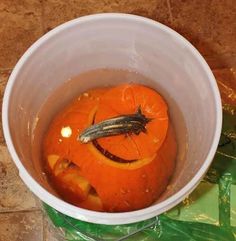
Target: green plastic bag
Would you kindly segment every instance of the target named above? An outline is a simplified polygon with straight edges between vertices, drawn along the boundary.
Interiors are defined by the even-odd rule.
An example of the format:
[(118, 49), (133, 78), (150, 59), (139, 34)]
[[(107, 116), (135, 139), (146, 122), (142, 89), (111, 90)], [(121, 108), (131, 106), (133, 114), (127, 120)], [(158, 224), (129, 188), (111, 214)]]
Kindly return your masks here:
[(235, 107), (226, 105), (224, 113), (223, 127), (219, 146), (213, 162), (207, 174), (204, 179), (189, 197), (185, 199), (182, 203), (166, 213), (154, 218), (144, 221), (136, 223), (124, 225), (101, 225), (84, 222), (74, 219), (63, 214), (50, 207), (45, 204), (44, 209), (51, 220), (54, 226), (58, 228), (56, 232), (63, 232), (64, 240), (71, 241), (119, 241), (123, 240), (132, 241), (223, 241), (236, 241), (236, 114)]

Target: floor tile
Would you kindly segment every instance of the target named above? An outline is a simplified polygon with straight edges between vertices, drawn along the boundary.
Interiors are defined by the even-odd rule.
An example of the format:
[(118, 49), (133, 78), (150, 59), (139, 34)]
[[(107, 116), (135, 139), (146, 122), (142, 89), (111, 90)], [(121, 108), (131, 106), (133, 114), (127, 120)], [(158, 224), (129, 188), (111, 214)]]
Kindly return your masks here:
[[(223, 68), (227, 68), (236, 67), (236, 55), (227, 54), (225, 55), (207, 56), (205, 56), (205, 58), (208, 64), (211, 68), (212, 69)], [(236, 47), (236, 42), (235, 44), (235, 49)]]
[(17, 168), (13, 162), (5, 145), (0, 145), (0, 202), (0, 212), (26, 210), (38, 209), (38, 203), (37, 205), (38, 200), (29, 190), (21, 180), (18, 174)]
[(19, 58), (30, 45), (37, 39), (42, 35), (42, 20), (41, 22), (42, 15), (41, 0), (1, 0), (0, 3), (0, 40), (0, 70), (3, 68), (12, 68), (15, 64)]
[(148, 17), (154, 19), (163, 23), (168, 23), (169, 19), (169, 13), (167, 4), (165, 0), (151, 0), (147, 1), (139, 0), (134, 1), (132, 0), (87, 0), (89, 1), (81, 0), (76, 0), (70, 1), (69, 5), (67, 1), (61, 0), (48, 0), (44, 2), (44, 19), (45, 31), (49, 30), (60, 24), (72, 19), (82, 16), (90, 14), (105, 12), (120, 12), (134, 14), (143, 16)]
[(0, 241), (43, 241), (43, 217), (40, 211), (36, 211), (32, 212), (28, 212), (10, 213), (0, 213)]
[(183, 0), (170, 0), (171, 10), (173, 21), (171, 26), (188, 39), (192, 43), (196, 46), (203, 55), (216, 55), (228, 53), (229, 54), (235, 54), (236, 52), (235, 43), (236, 45), (236, 5), (234, 0), (206, 0), (202, 1), (196, 0), (189, 1)]

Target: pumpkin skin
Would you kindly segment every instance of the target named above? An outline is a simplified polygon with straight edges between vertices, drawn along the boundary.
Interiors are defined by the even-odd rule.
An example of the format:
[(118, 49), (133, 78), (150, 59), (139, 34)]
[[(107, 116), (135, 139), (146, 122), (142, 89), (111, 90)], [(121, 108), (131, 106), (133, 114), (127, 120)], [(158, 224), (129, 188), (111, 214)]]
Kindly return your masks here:
[(145, 86), (134, 84), (125, 84), (112, 88), (104, 93), (99, 104), (96, 116), (95, 123), (118, 115), (135, 113), (140, 106), (143, 113), (148, 118), (153, 119), (146, 125), (147, 133), (142, 132), (138, 135), (132, 135), (128, 138), (125, 138), (124, 135), (114, 136), (98, 139), (99, 144), (105, 148), (103, 149), (109, 150), (114, 154), (125, 159), (141, 159), (152, 155), (157, 152), (164, 140), (168, 129), (168, 121), (167, 106), (162, 97), (155, 91)]
[[(76, 178), (65, 181), (65, 175), (68, 171), (66, 168), (63, 172), (64, 175), (56, 175), (55, 168), (49, 165), (48, 166), (52, 182), (60, 194), (68, 201), (78, 206), (89, 209), (98, 211), (119, 212), (137, 210), (151, 205), (160, 195), (165, 189), (174, 170), (177, 148), (174, 131), (169, 122), (167, 111), (167, 105), (161, 96), (155, 91), (145, 86), (134, 84), (124, 84), (111, 88), (95, 89), (83, 94), (73, 102), (54, 118), (45, 137), (43, 145), (44, 154), (44, 158), (48, 164), (48, 156), (52, 155), (56, 155), (63, 159), (68, 160), (75, 165), (76, 171), (72, 171), (83, 179), (90, 187), (81, 189), (79, 183), (76, 183)], [(130, 163), (119, 163), (109, 159), (96, 149), (92, 142), (85, 144), (81, 143), (77, 138), (80, 133), (94, 122), (98, 123), (102, 121), (118, 115), (131, 114), (135, 113), (139, 106), (146, 117), (153, 119), (146, 125), (147, 133), (120, 135), (100, 138), (97, 140), (100, 146), (112, 153), (126, 160), (136, 160)], [(69, 132), (63, 137), (62, 128), (68, 128)], [(90, 190), (95, 190), (95, 193), (90, 193)], [(70, 187), (75, 187), (72, 192)]]
[(131, 163), (116, 163), (106, 158), (94, 148), (94, 147), (91, 143), (86, 146), (88, 149), (83, 157), (84, 162), (82, 164), (81, 158), (73, 159), (78, 161), (75, 163), (81, 167), (81, 171), (95, 189), (102, 201), (105, 210), (112, 212), (136, 210), (148, 206), (156, 200), (160, 194), (164, 191), (173, 172), (174, 168), (174, 162), (176, 154), (176, 144), (173, 137), (172, 128), (169, 129), (167, 137), (160, 150), (154, 156)]

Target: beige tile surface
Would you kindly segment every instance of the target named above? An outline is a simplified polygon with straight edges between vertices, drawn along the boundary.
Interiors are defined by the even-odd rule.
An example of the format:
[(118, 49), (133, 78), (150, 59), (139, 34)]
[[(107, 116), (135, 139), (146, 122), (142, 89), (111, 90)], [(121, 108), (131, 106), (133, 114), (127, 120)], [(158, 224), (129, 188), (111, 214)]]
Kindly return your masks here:
[(41, 12), (42, 14), (41, 1), (39, 0), (1, 0), (0, 3), (0, 66), (0, 70), (4, 68), (12, 68), (15, 64), (18, 59), (31, 44), (42, 35)]
[(90, 14), (106, 12), (118, 12), (129, 13), (143, 16), (148, 17), (154, 19), (163, 23), (168, 23), (169, 19), (169, 14), (168, 9), (167, 2), (162, 0), (151, 0), (147, 1), (143, 0), (135, 0), (137, 1), (129, 0), (73, 0), (69, 1), (61, 0), (47, 0), (43, 2), (44, 8), (44, 18), (45, 32), (60, 24), (66, 21), (82, 16)]
[[(26, 210), (38, 209), (37, 202), (35, 198), (29, 190), (21, 180), (18, 175), (18, 172), (10, 157), (9, 153), (5, 145), (0, 145), (0, 212)], [(1, 229), (0, 231), (0, 238), (1, 236)]]
[(172, 27), (182, 34), (196, 46), (203, 55), (221, 55), (227, 53), (236, 54), (235, 42), (236, 36), (236, 5), (234, 0), (206, 0), (202, 1), (196, 0), (189, 1), (177, 0), (170, 0), (171, 12), (173, 21), (170, 27)]
[(0, 241), (44, 241), (43, 238), (43, 217), (41, 213), (42, 212), (36, 211), (34, 212), (29, 212), (7, 213), (0, 213)]

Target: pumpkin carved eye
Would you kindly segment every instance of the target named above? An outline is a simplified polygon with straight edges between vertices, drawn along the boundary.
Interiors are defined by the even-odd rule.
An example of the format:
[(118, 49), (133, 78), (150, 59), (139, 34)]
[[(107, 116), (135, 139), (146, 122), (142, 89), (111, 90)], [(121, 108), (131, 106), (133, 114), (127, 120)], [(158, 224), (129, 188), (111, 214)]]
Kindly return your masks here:
[[(49, 166), (50, 170), (53, 175), (54, 182), (53, 182), (55, 186), (60, 193), (63, 193), (64, 198), (67, 199), (75, 204), (79, 203), (81, 207), (87, 208), (91, 207), (93, 210), (102, 211), (102, 204), (100, 199), (94, 187), (91, 186), (89, 182), (86, 178), (82, 176), (80, 169), (72, 162), (64, 158), (59, 157), (61, 156), (50, 154), (47, 159)], [(54, 166), (51, 165), (53, 159)], [(55, 163), (55, 159), (57, 159), (56, 161)]]
[[(174, 132), (169, 122), (166, 103), (157, 92), (145, 86), (134, 84), (124, 84), (112, 88), (96, 89), (87, 92), (67, 107), (55, 117), (46, 135), (44, 142), (44, 155), (47, 159), (53, 185), (65, 200), (81, 207), (93, 210), (115, 212), (136, 210), (147, 206), (154, 202), (165, 189), (174, 169), (176, 152), (176, 145)], [(61, 137), (61, 127), (70, 127), (70, 136), (58, 141)]]

